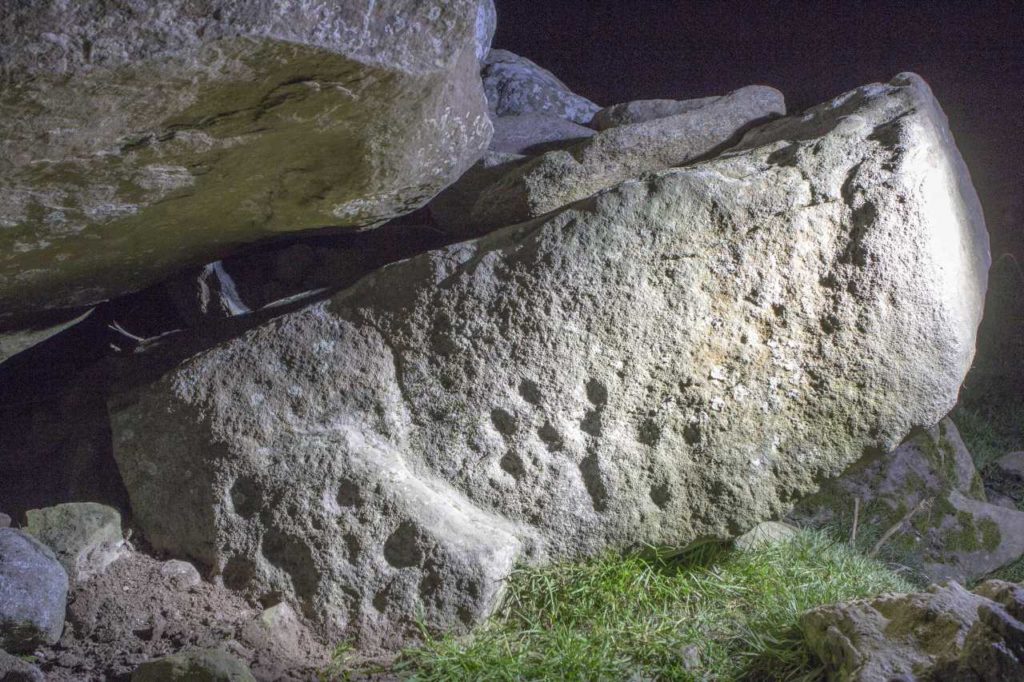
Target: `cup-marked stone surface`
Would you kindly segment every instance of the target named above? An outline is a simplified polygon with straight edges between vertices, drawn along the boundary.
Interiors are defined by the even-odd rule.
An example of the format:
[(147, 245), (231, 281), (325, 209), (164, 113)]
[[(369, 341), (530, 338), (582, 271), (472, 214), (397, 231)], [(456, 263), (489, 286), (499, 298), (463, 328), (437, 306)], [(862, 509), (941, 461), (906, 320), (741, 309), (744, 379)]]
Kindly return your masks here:
[(781, 517), (802, 496), (870, 451), (893, 449), (917, 425), (935, 424), (951, 409), (971, 360), (989, 261), (987, 234), (974, 190), (938, 105), (923, 80), (906, 73), (889, 83), (865, 86), (797, 116), (751, 131), (735, 150), (711, 161), (634, 179), (551, 215), (385, 267), (329, 300), (290, 313), (186, 361), (158, 381), (116, 398), (111, 404), (115, 450), (137, 521), (155, 547), (199, 560), (232, 587), (257, 595), (280, 595), (334, 636), (346, 632), (364, 646), (395, 646), (415, 631), (409, 615), (421, 611), (429, 628), (463, 628), (488, 615), (514, 562), (570, 558), (646, 544), (680, 546), (700, 537), (735, 537), (764, 519)]

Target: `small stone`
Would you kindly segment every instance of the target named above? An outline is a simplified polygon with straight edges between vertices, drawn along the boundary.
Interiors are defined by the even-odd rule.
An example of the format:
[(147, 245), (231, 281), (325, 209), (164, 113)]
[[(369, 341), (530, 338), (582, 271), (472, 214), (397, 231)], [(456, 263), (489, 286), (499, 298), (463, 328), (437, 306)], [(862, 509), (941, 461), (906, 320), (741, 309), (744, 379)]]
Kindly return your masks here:
[(12, 520), (10, 516), (6, 514), (0, 513), (0, 528), (9, 528), (12, 524)]
[(68, 503), (42, 509), (30, 510), (26, 513), (27, 523), (25, 530), (49, 547), (55, 554), (73, 581), (83, 581), (102, 572), (122, 554), (124, 544), (119, 511), (96, 503), (81, 503)]
[(222, 649), (207, 649), (205, 650), (194, 650), (157, 659), (142, 664), (132, 673), (131, 682), (165, 682), (201, 680), (205, 682), (256, 682), (246, 663)]
[(179, 589), (185, 589), (199, 585), (201, 582), (201, 577), (199, 572), (194, 565), (188, 562), (179, 560), (171, 560), (162, 563), (159, 570), (161, 575)]
[(767, 521), (758, 524), (747, 532), (734, 539), (733, 544), (734, 548), (740, 551), (750, 551), (764, 548), (770, 546), (784, 543), (794, 537), (798, 531), (795, 527), (785, 523), (771, 521)]
[(41, 644), (52, 644), (58, 641), (63, 630), (68, 584), (67, 574), (51, 550), (30, 535), (18, 529), (0, 529), (0, 648), (16, 653), (29, 652)]
[(287, 603), (282, 603), (266, 609), (250, 622), (243, 626), (240, 636), (241, 640), (252, 647), (263, 649), (272, 649), (286, 656), (291, 653), (299, 651), (303, 627), (294, 610)]
[(35, 666), (17, 657), (0, 650), (0, 682), (44, 682), (45, 678), (42, 672)]

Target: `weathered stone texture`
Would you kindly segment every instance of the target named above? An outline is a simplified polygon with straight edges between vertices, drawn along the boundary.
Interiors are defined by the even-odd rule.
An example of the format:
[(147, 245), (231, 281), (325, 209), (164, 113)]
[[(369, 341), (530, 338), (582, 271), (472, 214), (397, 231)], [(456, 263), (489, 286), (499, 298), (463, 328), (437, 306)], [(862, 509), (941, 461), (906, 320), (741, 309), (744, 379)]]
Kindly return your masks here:
[(971, 360), (990, 256), (981, 210), (943, 115), (923, 80), (904, 74), (887, 85), (868, 85), (805, 113), (750, 132), (737, 150), (710, 161), (633, 180), (548, 216), (385, 267), (327, 301), (293, 312), (189, 360), (159, 380), (111, 403), (116, 454), (138, 522), (156, 548), (199, 559), (239, 590), (284, 596), (331, 633), (354, 632), (361, 644), (393, 646), (415, 631), (407, 617), (420, 608), (430, 628), (465, 627), (489, 613), (514, 562), (576, 557), (644, 544), (680, 546), (698, 537), (730, 537), (784, 513), (824, 477), (835, 476), (871, 449), (892, 450), (916, 425), (937, 423), (951, 408)]

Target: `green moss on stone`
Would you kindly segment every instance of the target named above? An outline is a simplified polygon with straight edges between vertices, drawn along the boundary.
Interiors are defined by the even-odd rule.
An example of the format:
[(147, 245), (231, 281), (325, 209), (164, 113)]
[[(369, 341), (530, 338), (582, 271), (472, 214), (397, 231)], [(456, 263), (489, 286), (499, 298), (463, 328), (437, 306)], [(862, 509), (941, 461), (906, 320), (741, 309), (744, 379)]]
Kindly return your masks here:
[(998, 524), (989, 518), (982, 518), (978, 523), (982, 536), (982, 546), (987, 551), (993, 551), (999, 547), (1001, 540), (1001, 533)]

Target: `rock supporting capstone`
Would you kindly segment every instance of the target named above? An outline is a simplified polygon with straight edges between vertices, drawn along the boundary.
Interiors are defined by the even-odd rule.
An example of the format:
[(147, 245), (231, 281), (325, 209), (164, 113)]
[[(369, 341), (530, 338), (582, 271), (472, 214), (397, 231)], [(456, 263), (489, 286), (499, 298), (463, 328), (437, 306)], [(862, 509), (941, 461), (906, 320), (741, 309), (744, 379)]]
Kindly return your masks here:
[(463, 173), (484, 151), (492, 134), (477, 61), (486, 52), (495, 23), (492, 0), (361, 0), (315, 4), (306, 0), (242, 3), (226, 0), (170, 0), (158, 3), (42, 0), (16, 3), (0, 15), (0, 62), (6, 79), (0, 101), (0, 304), (3, 315), (88, 304), (147, 286), (180, 267), (211, 260), (228, 248), (282, 232), (327, 227), (365, 229), (416, 209)]
[(545, 217), (382, 268), (332, 299), (280, 317), (242, 337), (196, 355), (158, 381), (122, 395), (111, 403), (115, 450), (138, 523), (156, 549), (194, 558), (229, 585), (255, 596), (280, 595), (334, 638), (345, 635), (364, 647), (398, 645), (416, 632), (415, 612), (429, 629), (462, 629), (488, 615), (514, 562), (570, 558), (646, 544), (681, 546), (699, 537), (728, 538), (788, 511), (793, 502), (870, 451), (893, 449), (915, 425), (936, 423), (951, 409), (971, 360), (989, 261), (987, 237), (977, 198), (941, 111), (924, 81), (903, 74), (889, 84), (865, 86), (798, 116), (755, 129), (730, 153), (706, 162), (637, 179)]

